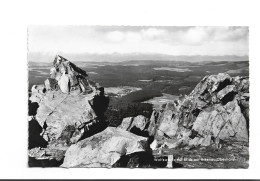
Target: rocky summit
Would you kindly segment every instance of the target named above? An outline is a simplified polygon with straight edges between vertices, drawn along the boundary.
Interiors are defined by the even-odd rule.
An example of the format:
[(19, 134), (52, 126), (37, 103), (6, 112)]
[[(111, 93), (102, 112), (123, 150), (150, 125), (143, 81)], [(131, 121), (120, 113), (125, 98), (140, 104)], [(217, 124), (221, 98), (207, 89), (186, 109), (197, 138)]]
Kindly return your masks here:
[[(42, 128), (40, 132), (36, 132), (35, 135), (29, 136), (29, 141), (34, 138), (36, 134), (41, 136), (43, 141), (48, 143), (45, 149), (45, 153), (51, 158), (59, 159), (63, 158), (64, 153), (71, 144), (83, 136), (90, 136), (106, 128), (107, 124), (103, 114), (107, 108), (109, 101), (108, 97), (104, 96), (104, 89), (96, 84), (95, 82), (88, 79), (86, 72), (64, 58), (60, 56), (56, 56), (53, 65), (50, 71), (50, 77), (45, 81), (43, 85), (34, 85), (31, 91), (31, 95), (29, 99), (29, 104), (30, 121), (36, 122), (30, 127), (29, 125), (29, 133), (37, 126)], [(85, 126), (79, 132), (79, 127), (83, 125)], [(87, 130), (89, 135), (85, 134)], [(37, 109), (34, 111), (30, 111), (30, 110)], [(92, 129), (90, 131), (86, 129)]]
[[(218, 149), (223, 142), (236, 141), (243, 143), (248, 143), (249, 133), (249, 77), (231, 77), (227, 74), (221, 73), (220, 74), (207, 76), (200, 81), (192, 92), (181, 100), (171, 103), (166, 104), (161, 110), (154, 110), (149, 121), (147, 121), (144, 117), (142, 123), (146, 125), (139, 127), (139, 131), (154, 137), (153, 147), (156, 142), (154, 149), (162, 144), (168, 148), (180, 148), (185, 147), (188, 149), (195, 147), (203, 147), (214, 146)], [(141, 119), (139, 118), (125, 118), (119, 128), (129, 127), (130, 128), (136, 123), (130, 120)], [(144, 126), (147, 129), (143, 129)]]
[[(50, 70), (50, 76), (40, 85), (33, 85), (30, 92), (28, 117), (29, 125), (29, 166), (59, 166), (67, 168), (74, 167), (178, 167), (186, 166), (193, 167), (195, 166), (182, 160), (169, 162), (167, 154), (173, 155), (174, 158), (181, 156), (180, 153), (191, 153), (191, 156), (203, 154), (204, 156), (210, 153), (217, 154), (230, 152), (234, 149), (248, 156), (249, 128), (249, 77), (232, 77), (224, 73), (205, 76), (197, 85), (191, 93), (164, 105), (152, 112), (151, 117), (141, 115), (134, 117), (125, 117), (119, 127), (108, 127), (109, 123), (105, 113), (109, 105), (109, 97), (105, 96), (104, 88), (90, 79), (85, 71), (63, 57), (57, 55)], [(156, 161), (156, 160), (164, 160), (166, 156), (166, 162)], [(204, 165), (195, 165), (196, 168)], [(218, 165), (216, 167), (224, 168)], [(240, 167), (249, 167), (243, 165)]]

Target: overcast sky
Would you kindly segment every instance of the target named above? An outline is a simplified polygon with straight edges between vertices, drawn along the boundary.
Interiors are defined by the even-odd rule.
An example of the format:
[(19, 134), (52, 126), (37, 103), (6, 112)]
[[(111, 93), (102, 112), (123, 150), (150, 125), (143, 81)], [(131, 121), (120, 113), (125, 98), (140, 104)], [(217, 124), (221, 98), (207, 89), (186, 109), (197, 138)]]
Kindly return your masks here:
[(51, 53), (55, 54), (61, 52), (70, 54), (93, 53), (103, 54), (118, 53), (122, 54), (127, 53), (155, 53), (173, 55), (236, 55), (241, 56), (248, 55), (248, 27), (141, 27), (119, 26), (45, 26), (32, 26), (28, 28), (28, 47), (29, 53), (39, 52), (44, 53)]

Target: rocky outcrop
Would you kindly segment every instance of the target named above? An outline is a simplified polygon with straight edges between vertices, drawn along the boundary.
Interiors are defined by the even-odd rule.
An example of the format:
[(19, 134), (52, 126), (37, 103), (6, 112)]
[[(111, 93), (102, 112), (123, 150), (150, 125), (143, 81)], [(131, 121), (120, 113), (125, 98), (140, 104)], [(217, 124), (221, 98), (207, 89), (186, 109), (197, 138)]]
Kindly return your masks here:
[[(248, 77), (231, 77), (227, 74), (219, 73), (221, 74), (207, 76), (203, 78), (189, 95), (176, 102), (166, 104), (162, 110), (154, 110), (150, 119), (146, 124), (147, 130), (150, 136), (154, 136), (155, 141), (151, 144), (154, 149), (160, 147), (177, 148), (186, 147), (188, 148), (200, 146), (208, 146), (212, 145), (219, 147), (220, 142), (234, 140), (232, 141), (248, 142), (249, 114), (249, 81)], [(122, 123), (120, 127), (124, 127), (126, 124), (128, 128), (131, 119), (127, 118)]]
[(149, 146), (147, 143), (147, 138), (141, 137), (119, 128), (112, 127), (108, 127), (103, 131), (90, 137), (80, 141), (69, 148), (66, 153), (63, 164), (62, 163), (61, 167), (71, 168), (69, 167), (112, 167), (114, 163), (116, 163), (122, 156), (131, 154), (137, 152), (145, 152), (149, 151)]
[[(244, 142), (248, 143), (249, 129), (249, 81), (248, 77), (231, 77), (227, 74), (212, 75), (204, 77), (190, 94), (173, 103), (168, 103), (163, 106), (161, 110), (154, 110), (151, 117), (147, 118), (141, 115), (134, 117), (130, 117), (123, 119), (122, 123), (118, 128), (112, 127), (107, 127), (106, 117), (104, 115), (109, 103), (109, 99), (104, 95), (104, 88), (100, 87), (94, 82), (88, 79), (86, 72), (64, 58), (60, 56), (56, 56), (51, 69), (49, 78), (47, 78), (43, 85), (34, 85), (31, 90), (31, 95), (29, 99), (29, 156), (35, 159), (47, 160), (51, 160), (54, 165), (63, 163), (61, 167), (166, 167), (167, 161), (158, 166), (159, 162), (155, 163), (150, 147), (153, 149), (164, 148), (187, 148), (215, 146), (217, 148), (221, 148), (221, 144), (226, 141)], [(168, 165), (174, 165), (170, 161)]]
[[(165, 110), (161, 113), (156, 111), (152, 115), (159, 114), (158, 118), (155, 121), (153, 115), (150, 122), (158, 122), (158, 130), (155, 134), (155, 139), (160, 140), (167, 140), (166, 142), (171, 142), (170, 146), (173, 147), (186, 146), (190, 147), (199, 146), (209, 146), (213, 144), (218, 146), (220, 140), (231, 140), (248, 142), (248, 128), (247, 124), (248, 114), (249, 88), (249, 80), (245, 77), (231, 77), (227, 74), (221, 73), (217, 75), (206, 76), (202, 80), (195, 88), (190, 95), (186, 96), (179, 106), (176, 105), (169, 110)], [(242, 102), (246, 105), (241, 107)]]
[[(137, 167), (143, 165), (148, 166), (154, 160), (149, 146), (148, 139), (129, 132), (130, 131), (135, 133), (147, 129), (146, 124), (149, 120), (143, 116), (132, 118), (129, 127), (116, 128), (108, 127), (104, 113), (109, 105), (109, 100), (104, 93), (104, 88), (96, 86), (94, 82), (89, 80), (85, 71), (82, 70), (61, 56), (56, 56), (50, 72), (50, 76), (44, 83), (44, 85), (37, 85), (33, 86), (29, 102), (30, 127), (29, 128), (29, 166), (44, 166), (49, 164), (58, 166), (62, 163), (61, 167), (109, 167), (122, 165), (126, 157), (131, 167)], [(149, 163), (138, 156), (145, 155), (150, 158)]]
[(45, 81), (45, 85), (47, 89), (53, 89), (58, 83), (58, 85), (60, 89), (63, 93), (68, 93), (71, 91), (76, 92), (80, 92), (89, 93), (95, 89), (95, 83), (87, 78), (87, 73), (83, 70), (79, 68), (74, 64), (69, 61), (63, 57), (59, 55), (57, 55), (54, 60), (53, 64), (53, 68), (50, 71), (50, 78), (49, 78)]
[[(85, 71), (79, 68), (61, 56), (56, 56), (53, 65), (55, 66), (51, 69), (50, 77), (46, 80), (44, 85), (34, 85), (31, 91), (31, 95), (29, 99), (29, 115), (33, 113), (33, 117), (30, 122), (30, 128), (37, 125), (37, 140), (40, 136), (43, 141), (48, 143), (45, 149), (45, 152), (49, 157), (61, 160), (65, 152), (71, 144), (79, 140), (93, 135), (103, 130), (108, 126), (104, 114), (108, 106), (109, 100), (104, 94), (104, 88), (96, 86), (94, 82), (87, 79), (87, 75)], [(32, 142), (28, 144), (30, 148), (38, 146)], [(36, 132), (30, 129), (29, 131), (30, 135)], [(35, 136), (30, 136), (32, 141)], [(79, 131), (79, 127), (83, 128)], [(41, 147), (42, 145), (37, 144)]]

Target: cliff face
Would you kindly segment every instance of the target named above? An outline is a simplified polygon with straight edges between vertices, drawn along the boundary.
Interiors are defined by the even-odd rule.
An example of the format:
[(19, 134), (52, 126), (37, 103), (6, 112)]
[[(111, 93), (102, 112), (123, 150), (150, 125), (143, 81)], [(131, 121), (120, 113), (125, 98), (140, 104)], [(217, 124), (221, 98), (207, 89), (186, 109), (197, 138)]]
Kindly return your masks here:
[[(170, 148), (208, 146), (213, 145), (219, 148), (222, 141), (235, 141), (248, 142), (249, 128), (249, 77), (231, 77), (227, 74), (219, 73), (221, 74), (207, 76), (202, 79), (191, 93), (173, 104), (168, 104), (161, 110), (155, 110), (152, 114), (150, 121), (146, 121), (144, 122), (146, 129), (139, 131), (148, 132), (150, 136), (153, 136), (157, 143), (163, 144)], [(126, 125), (127, 120), (124, 120), (121, 126)], [(132, 127), (129, 120), (128, 127)]]

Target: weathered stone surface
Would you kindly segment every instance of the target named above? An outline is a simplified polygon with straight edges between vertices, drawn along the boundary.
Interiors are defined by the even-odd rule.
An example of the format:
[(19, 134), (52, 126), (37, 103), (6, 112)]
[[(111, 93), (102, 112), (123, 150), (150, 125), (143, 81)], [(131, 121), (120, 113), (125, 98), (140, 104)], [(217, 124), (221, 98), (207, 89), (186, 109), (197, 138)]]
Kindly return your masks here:
[(157, 129), (164, 133), (165, 134), (170, 137), (173, 137), (176, 133), (178, 128), (178, 124), (179, 120), (177, 116), (175, 118), (174, 112), (170, 110), (166, 110), (166, 112), (165, 110), (161, 116), (160, 124), (159, 125)]
[(206, 135), (205, 137), (200, 139), (199, 144), (202, 146), (210, 146), (212, 138), (212, 136), (210, 135)]
[(154, 110), (148, 123), (147, 127), (148, 127), (147, 131), (148, 131), (150, 136), (154, 136), (156, 139), (161, 140), (161, 138), (166, 136), (167, 138), (171, 138), (176, 135), (177, 129), (178, 129), (179, 117), (178, 113), (179, 111), (179, 106), (175, 105), (177, 104), (167, 103), (164, 107), (163, 111)]
[(217, 98), (221, 100), (226, 96), (226, 95), (231, 93), (234, 92), (235, 86), (236, 85), (227, 85), (227, 86), (217, 93)]
[(63, 57), (59, 55), (57, 55), (54, 60), (53, 65), (57, 71), (58, 68), (59, 70), (63, 68), (67, 70), (65, 71), (67, 71), (69, 75), (71, 72), (84, 77), (88, 76), (86, 72), (86, 71), (83, 70), (78, 67), (74, 64)]
[(118, 127), (119, 128), (125, 130), (130, 131), (130, 132), (140, 136), (148, 137), (150, 136), (150, 132), (148, 131), (148, 127), (150, 124), (149, 118), (146, 118), (146, 117), (142, 115), (139, 115), (135, 117), (130, 117), (124, 118), (122, 122)]
[(57, 79), (49, 78), (45, 80), (44, 84), (46, 89), (49, 90), (54, 90), (58, 89), (58, 82), (55, 80)]
[(44, 85), (33, 85), (31, 89), (32, 94), (33, 93), (38, 93), (43, 94), (47, 91), (46, 90)]
[(175, 148), (186, 146), (208, 146), (212, 145), (214, 140), (232, 140), (248, 142), (249, 108), (249, 82), (247, 77), (231, 77), (227, 74), (221, 74), (206, 76), (202, 80), (188, 96), (183, 97), (178, 106), (166, 106), (162, 111), (154, 111), (150, 119), (149, 132), (158, 142), (164, 142), (168, 147)]
[(122, 122), (118, 127), (118, 128), (129, 131), (133, 121), (134, 117), (126, 117), (128, 118), (124, 118), (122, 121)]
[(158, 147), (158, 143), (156, 139), (150, 144), (150, 148), (153, 150), (154, 150)]
[(154, 136), (155, 135), (157, 130), (158, 124), (161, 114), (161, 112), (159, 111), (153, 111), (150, 119), (150, 123), (148, 129), (148, 131), (150, 136)]
[(31, 102), (36, 102), (39, 107), (36, 114), (29, 111), (31, 118), (30, 124), (37, 123), (37, 132), (33, 134), (48, 141), (48, 145), (44, 144), (47, 148), (42, 149), (36, 148), (39, 143), (28, 146), (33, 149), (29, 153), (31, 157), (40, 158), (44, 158), (62, 160), (66, 151), (63, 167), (109, 167), (117, 165), (126, 165), (130, 167), (138, 167), (142, 165), (149, 167), (155, 163), (143, 161), (142, 155), (152, 161), (153, 157), (149, 152), (149, 145), (152, 141), (151, 148), (155, 150), (165, 148), (184, 148), (187, 150), (191, 148), (200, 146), (205, 147), (215, 144), (218, 149), (222, 147), (222, 140), (231, 141), (229, 140), (248, 142), (249, 108), (249, 82), (248, 78), (237, 77), (233, 78), (226, 74), (222, 74), (207, 76), (196, 86), (192, 93), (173, 104), (167, 104), (162, 107), (162, 110), (154, 111), (150, 119), (140, 115), (136, 117), (129, 118), (125, 118), (119, 128), (106, 127), (104, 115), (109, 102), (108, 98), (104, 96), (104, 91), (96, 86), (95, 83), (86, 78), (86, 72), (80, 69), (67, 60), (60, 56), (56, 56), (50, 76), (45, 82), (45, 85), (33, 86), (32, 91)]
[(54, 60), (53, 65), (54, 66), (50, 71), (50, 78), (55, 79), (58, 83), (60, 88), (63, 93), (67, 93), (75, 91), (78, 92), (89, 93), (96, 89), (96, 83), (87, 79), (87, 73), (63, 57), (59, 55), (57, 55)]
[(44, 85), (33, 85), (31, 89), (31, 95), (29, 99), (32, 103), (33, 102), (39, 103), (44, 96), (45, 96), (46, 90)]
[[(31, 117), (29, 124), (30, 128), (29, 132), (29, 149), (39, 146), (43, 147), (48, 157), (58, 160), (62, 160), (66, 151), (70, 145), (81, 139), (91, 136), (105, 129), (107, 125), (104, 114), (108, 106), (109, 101), (108, 97), (104, 96), (104, 89), (101, 87), (95, 87), (95, 83), (86, 79), (87, 73), (67, 60), (60, 56), (56, 56), (54, 62), (54, 66), (51, 70), (50, 77), (45, 81), (45, 85), (34, 85), (31, 91), (31, 95), (29, 99), (29, 115)], [(87, 92), (80, 89), (80, 81), (85, 87), (85, 91), (87, 86), (91, 88)]]
[(69, 93), (70, 90), (69, 79), (67, 75), (65, 75), (65, 71), (62, 76), (60, 78), (58, 82), (58, 84), (60, 88), (63, 93)]
[(39, 104), (39, 107), (37, 113), (36, 118), (40, 125), (43, 126), (45, 122), (47, 124), (47, 128), (45, 133), (51, 141), (53, 139), (57, 140), (60, 136), (62, 132), (67, 126), (71, 125), (75, 127), (83, 123), (87, 122), (96, 118), (97, 117), (89, 102), (95, 95), (95, 93), (90, 94), (86, 95), (78, 95), (76, 96), (72, 95), (64, 94), (59, 91), (48, 91), (42, 100)]
[(237, 91), (247, 93), (249, 93), (249, 78), (247, 77), (243, 77), (237, 76), (233, 78), (233, 83), (236, 87)]
[(149, 147), (147, 143), (147, 138), (141, 137), (119, 128), (112, 127), (108, 127), (108, 128), (101, 132), (86, 139), (82, 140), (75, 144), (70, 146), (65, 155), (64, 161), (61, 167), (67, 167), (65, 168), (74, 167), (111, 167), (118, 160), (119, 160), (121, 156), (126, 155), (137, 152), (148, 151)]
[(198, 146), (199, 144), (200, 137), (199, 139), (199, 137), (195, 137), (194, 139), (189, 140), (189, 143), (187, 143), (191, 146)]
[(204, 77), (200, 83), (195, 87), (191, 94), (196, 95), (194, 94), (200, 95), (205, 94), (207, 92), (211, 94), (216, 91), (218, 91), (222, 89), (227, 85), (230, 85), (232, 80), (232, 79), (228, 74), (220, 73), (217, 75), (212, 75)]
[(131, 154), (125, 155), (124, 155), (118, 160), (114, 163), (112, 167), (114, 168), (118, 167), (125, 168), (149, 168), (158, 167), (156, 164), (154, 156), (150, 153), (146, 152), (136, 152)]
[(229, 102), (226, 106), (216, 105), (213, 109), (212, 111), (205, 111), (201, 112), (194, 123), (193, 127), (192, 129), (196, 131), (201, 135), (211, 135), (215, 137), (218, 137), (223, 140), (236, 138), (239, 141), (247, 141), (248, 137), (246, 125), (246, 121), (242, 113), (240, 108), (237, 103), (237, 101), (232, 101), (234, 102)]
[(130, 117), (124, 118), (120, 126), (119, 127), (119, 128), (129, 131), (134, 127), (138, 128), (139, 129), (141, 130), (139, 131), (144, 131), (145, 128), (147, 124), (149, 119), (142, 115), (139, 115), (135, 117)]
[(37, 158), (41, 158), (44, 157), (45, 153), (45, 150), (40, 148), (41, 147), (36, 147), (34, 148), (29, 150), (28, 155), (31, 157)]
[(149, 119), (144, 116), (140, 115), (134, 118), (130, 129), (134, 127), (135, 125), (135, 127), (140, 129), (141, 131), (145, 131), (144, 130), (147, 124)]

